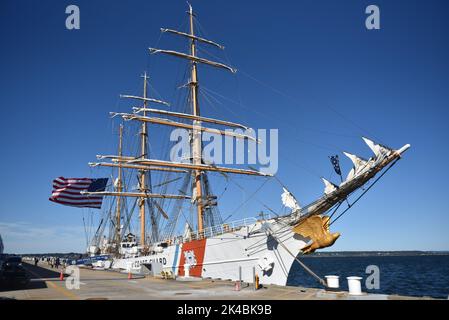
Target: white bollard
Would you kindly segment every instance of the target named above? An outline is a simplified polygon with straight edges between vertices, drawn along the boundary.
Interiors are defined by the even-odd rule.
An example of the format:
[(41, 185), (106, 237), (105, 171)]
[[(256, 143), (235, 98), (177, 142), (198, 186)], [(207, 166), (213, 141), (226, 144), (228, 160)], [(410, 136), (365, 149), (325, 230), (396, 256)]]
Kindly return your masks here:
[(185, 272), (184, 276), (186, 277), (190, 277), (190, 264), (184, 264), (184, 272), (185, 270), (184, 274)]
[(339, 288), (339, 276), (333, 275), (328, 275), (326, 276), (325, 276), (328, 288), (336, 289)]
[(352, 276), (351, 277), (347, 277), (348, 282), (349, 294), (352, 295), (360, 295), (362, 294), (361, 287), (361, 281), (362, 277)]

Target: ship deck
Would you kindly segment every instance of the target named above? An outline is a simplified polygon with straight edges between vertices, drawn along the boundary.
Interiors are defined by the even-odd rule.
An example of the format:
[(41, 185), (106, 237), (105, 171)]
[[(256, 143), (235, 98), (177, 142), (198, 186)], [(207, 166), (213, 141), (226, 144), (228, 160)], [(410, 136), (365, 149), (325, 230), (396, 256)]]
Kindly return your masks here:
[(159, 299), (206, 300), (210, 299), (229, 300), (359, 300), (399, 300), (432, 299), (428, 297), (410, 297), (394, 295), (372, 294), (365, 294), (358, 296), (352, 296), (345, 292), (329, 292), (322, 289), (295, 287), (266, 286), (255, 291), (252, 285), (243, 284), (240, 291), (234, 291), (234, 283), (230, 281), (205, 279), (198, 281), (185, 281), (169, 280), (148, 276), (139, 276), (133, 275), (133, 279), (128, 279), (128, 275), (114, 271), (94, 270), (87, 268), (80, 268), (80, 289), (68, 290), (65, 284), (66, 280), (59, 280), (60, 270), (48, 268), (44, 263), (36, 266), (24, 262), (25, 268), (32, 278), (27, 288), (4, 291), (0, 290), (0, 299), (39, 300), (100, 300), (119, 299), (154, 300)]

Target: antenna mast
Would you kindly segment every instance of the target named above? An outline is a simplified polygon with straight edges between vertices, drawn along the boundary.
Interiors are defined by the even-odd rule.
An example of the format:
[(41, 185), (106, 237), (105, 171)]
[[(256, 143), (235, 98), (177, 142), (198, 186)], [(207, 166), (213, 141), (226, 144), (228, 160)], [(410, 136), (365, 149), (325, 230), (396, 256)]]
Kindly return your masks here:
[[(121, 238), (121, 199), (120, 195), (117, 196), (116, 211), (116, 227), (115, 238), (117, 246), (117, 250), (120, 244)], [(120, 163), (118, 166), (118, 176), (116, 189), (119, 195), (122, 191), (122, 167)], [(120, 124), (119, 129), (119, 141), (118, 154), (121, 158), (122, 154), (122, 144), (123, 130), (123, 126), (124, 125)]]

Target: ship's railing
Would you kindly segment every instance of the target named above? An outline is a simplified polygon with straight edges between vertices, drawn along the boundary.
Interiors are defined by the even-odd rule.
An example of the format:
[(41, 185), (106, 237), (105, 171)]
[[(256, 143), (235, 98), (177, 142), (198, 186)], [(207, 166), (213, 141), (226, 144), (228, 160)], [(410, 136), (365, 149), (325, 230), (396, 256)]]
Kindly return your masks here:
[(233, 221), (226, 223), (205, 228), (202, 232), (198, 231), (198, 230), (190, 232), (188, 237), (181, 236), (170, 238), (160, 242), (166, 242), (170, 244), (179, 244), (185, 242), (185, 241), (196, 240), (207, 238), (230, 232), (234, 232), (242, 228), (255, 223), (260, 219), (267, 220), (271, 219), (271, 214), (266, 214), (261, 218), (251, 217)]
[[(190, 232), (190, 238), (193, 240), (208, 238), (214, 236), (230, 232), (233, 232), (238, 230), (249, 225), (256, 223), (259, 220), (255, 217), (251, 217), (238, 220), (231, 222), (205, 228), (202, 232), (198, 231), (198, 230)], [(269, 214), (265, 214), (263, 218), (266, 219), (271, 219), (271, 216)]]

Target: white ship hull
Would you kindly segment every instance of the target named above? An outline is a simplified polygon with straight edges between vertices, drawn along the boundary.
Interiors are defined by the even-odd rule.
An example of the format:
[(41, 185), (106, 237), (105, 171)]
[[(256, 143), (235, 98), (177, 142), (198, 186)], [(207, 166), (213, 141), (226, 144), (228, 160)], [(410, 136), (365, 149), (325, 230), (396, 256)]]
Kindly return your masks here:
[[(129, 271), (140, 270), (141, 264), (157, 261), (162, 264), (165, 271), (170, 270), (176, 276), (185, 276), (184, 264), (190, 264), (189, 275), (195, 277), (218, 279), (240, 280), (250, 283), (254, 282), (254, 272), (259, 276), (260, 284), (267, 284), (286, 285), (290, 270), (295, 258), (307, 243), (291, 231), (291, 227), (283, 225), (280, 221), (269, 220), (265, 222), (257, 222), (243, 227), (238, 230), (199, 240), (195, 240), (169, 246), (160, 253), (125, 259), (118, 259), (113, 262), (112, 268), (121, 269)], [(264, 224), (270, 226), (270, 232), (265, 231)]]

